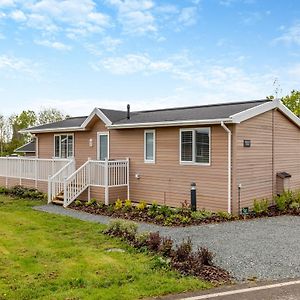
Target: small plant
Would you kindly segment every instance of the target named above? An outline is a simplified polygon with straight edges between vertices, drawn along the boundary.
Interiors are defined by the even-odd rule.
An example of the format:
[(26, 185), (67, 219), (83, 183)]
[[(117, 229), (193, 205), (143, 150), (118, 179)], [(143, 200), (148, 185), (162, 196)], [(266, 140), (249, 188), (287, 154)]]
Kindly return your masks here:
[(9, 189), (5, 187), (0, 187), (0, 194), (8, 194), (9, 193)]
[(142, 232), (144, 233), (137, 234), (133, 243), (133, 245), (137, 248), (141, 249), (142, 247), (142, 249), (147, 247), (150, 233), (146, 232)]
[(165, 219), (164, 215), (160, 214), (156, 216), (155, 219), (157, 222), (161, 222)]
[(162, 240), (161, 244), (159, 248), (159, 252), (164, 256), (168, 257), (172, 256), (173, 249), (172, 251), (173, 245), (173, 240), (169, 237), (163, 237)]
[(298, 211), (300, 208), (300, 203), (293, 201), (295, 202), (292, 202), (289, 206), (289, 208), (295, 211)]
[(126, 211), (130, 211), (132, 208), (132, 203), (130, 199), (126, 199), (124, 203), (124, 210)]
[(83, 203), (79, 200), (76, 200), (75, 202), (75, 206), (81, 206), (82, 204)]
[(166, 217), (170, 217), (173, 213), (172, 209), (169, 207), (165, 205), (162, 206), (158, 208), (158, 213), (164, 215)]
[(155, 201), (149, 206), (148, 211), (148, 213), (147, 213), (149, 217), (155, 217), (157, 215), (158, 211), (158, 205)]
[(205, 247), (201, 247), (200, 250), (198, 247), (198, 251), (196, 253), (197, 258), (201, 261), (202, 264), (208, 266), (212, 266), (213, 264), (213, 262), (214, 254), (206, 248)]
[(223, 211), (219, 211), (217, 214), (220, 218), (226, 220), (230, 220), (232, 219), (232, 215), (227, 212)]
[(157, 256), (157, 255), (153, 257), (152, 262), (152, 269), (161, 269), (166, 270), (170, 269), (170, 262), (171, 262), (170, 258), (167, 258), (159, 256)]
[(114, 205), (114, 209), (117, 210), (118, 210), (122, 209), (123, 205), (123, 204), (122, 200), (118, 198), (115, 203)]
[(259, 215), (267, 213), (268, 211), (269, 204), (268, 199), (264, 199), (260, 200), (255, 199), (253, 203), (253, 212), (257, 215)]
[(147, 205), (148, 204), (144, 201), (142, 201), (138, 203), (136, 207), (138, 209), (136, 210), (143, 211), (144, 211)]
[(212, 214), (213, 213), (205, 210), (198, 210), (200, 211), (195, 211), (191, 213), (191, 218), (197, 220), (203, 220), (211, 218)]
[(137, 232), (137, 224), (134, 222), (122, 220), (113, 220), (109, 222), (108, 228), (104, 232), (110, 235), (120, 237), (130, 241), (134, 240)]
[(191, 254), (192, 250), (192, 246), (191, 239), (189, 238), (185, 241), (184, 241), (178, 246), (177, 247), (174, 253), (174, 260), (181, 262), (186, 261), (188, 260)]
[(149, 237), (147, 242), (147, 246), (149, 250), (156, 252), (159, 250), (161, 242), (161, 238), (159, 232), (153, 232), (149, 234)]
[(280, 211), (285, 211), (287, 207), (286, 197), (282, 194), (283, 195), (277, 196), (276, 195), (275, 200), (276, 208)]

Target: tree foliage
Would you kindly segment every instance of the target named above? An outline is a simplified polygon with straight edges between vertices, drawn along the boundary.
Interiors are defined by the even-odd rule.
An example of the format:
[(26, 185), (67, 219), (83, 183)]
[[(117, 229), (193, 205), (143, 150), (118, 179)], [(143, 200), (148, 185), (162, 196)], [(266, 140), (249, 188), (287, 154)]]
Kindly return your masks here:
[(30, 140), (32, 135), (20, 133), (20, 130), (33, 126), (38, 125), (59, 121), (64, 119), (67, 117), (61, 112), (57, 109), (53, 108), (47, 108), (49, 109), (44, 109), (36, 113), (35, 111), (29, 110), (25, 110), (18, 114), (13, 114), (9, 117), (5, 117), (0, 114), (0, 156), (13, 154), (14, 150)]
[(41, 110), (38, 114), (37, 118), (38, 120), (38, 124), (45, 124), (60, 121), (66, 118), (68, 116), (65, 116), (62, 112), (55, 108), (48, 108)]
[(296, 90), (292, 90), (290, 95), (288, 95), (282, 98), (283, 103), (296, 115), (300, 117), (300, 91)]

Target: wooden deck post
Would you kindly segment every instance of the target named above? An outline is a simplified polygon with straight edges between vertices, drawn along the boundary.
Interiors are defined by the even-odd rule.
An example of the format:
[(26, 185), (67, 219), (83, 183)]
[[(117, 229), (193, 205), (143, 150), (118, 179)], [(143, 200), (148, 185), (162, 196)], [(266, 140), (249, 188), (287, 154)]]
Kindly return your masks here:
[(108, 175), (109, 177), (109, 172), (108, 167), (109, 167), (108, 163), (108, 159), (106, 157), (105, 162), (105, 174), (104, 178), (105, 184), (105, 205), (109, 205), (109, 180)]
[(52, 190), (51, 179), (51, 175), (48, 175), (48, 203), (51, 203), (52, 201), (52, 195), (51, 188)]
[(127, 198), (129, 201), (130, 197), (130, 192), (129, 179), (130, 175), (129, 162), (129, 158), (127, 158)]

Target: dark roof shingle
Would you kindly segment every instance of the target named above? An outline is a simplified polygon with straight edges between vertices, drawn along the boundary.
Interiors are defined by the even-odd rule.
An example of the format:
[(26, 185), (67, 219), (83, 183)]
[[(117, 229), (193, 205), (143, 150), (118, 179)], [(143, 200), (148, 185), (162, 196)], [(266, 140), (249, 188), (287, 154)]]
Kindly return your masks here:
[(207, 105), (200, 106), (182, 107), (165, 109), (142, 111), (131, 112), (130, 119), (124, 118), (117, 121), (114, 124), (118, 125), (125, 124), (146, 123), (172, 121), (200, 120), (226, 119), (235, 114), (246, 110), (262, 104), (271, 100), (253, 100), (255, 101), (239, 102), (227, 103)]
[(14, 152), (31, 153), (35, 153), (36, 151), (36, 140), (34, 139), (32, 140), (28, 143), (27, 143), (16, 149), (15, 150)]

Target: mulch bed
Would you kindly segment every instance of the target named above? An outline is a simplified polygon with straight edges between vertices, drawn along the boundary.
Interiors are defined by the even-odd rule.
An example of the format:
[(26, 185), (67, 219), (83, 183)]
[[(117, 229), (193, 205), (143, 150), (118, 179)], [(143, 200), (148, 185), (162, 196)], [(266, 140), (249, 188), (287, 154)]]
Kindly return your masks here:
[(300, 211), (288, 210), (283, 212), (277, 210), (275, 206), (270, 207), (268, 213), (257, 215), (252, 212), (246, 215), (242, 215), (238, 216), (232, 215), (229, 217), (225, 217), (214, 213), (209, 217), (202, 219), (195, 219), (191, 217), (191, 211), (187, 209), (178, 210), (177, 214), (187, 218), (185, 222), (182, 222), (182, 220), (176, 218), (167, 224), (166, 225), (166, 221), (167, 216), (164, 216), (164, 218), (156, 218), (152, 216), (149, 216), (149, 207), (143, 210), (139, 210), (134, 207), (130, 211), (125, 211), (122, 209), (114, 209), (113, 205), (108, 206), (100, 205), (96, 203), (89, 205), (85, 205), (86, 202), (81, 202), (80, 205), (73, 203), (68, 207), (75, 210), (82, 211), (92, 214), (108, 216), (114, 218), (118, 218), (140, 222), (150, 223), (163, 226), (179, 226), (183, 227), (187, 226), (196, 225), (213, 224), (233, 221), (242, 220), (250, 220), (258, 218), (274, 217), (278, 216), (287, 215), (300, 215)]

